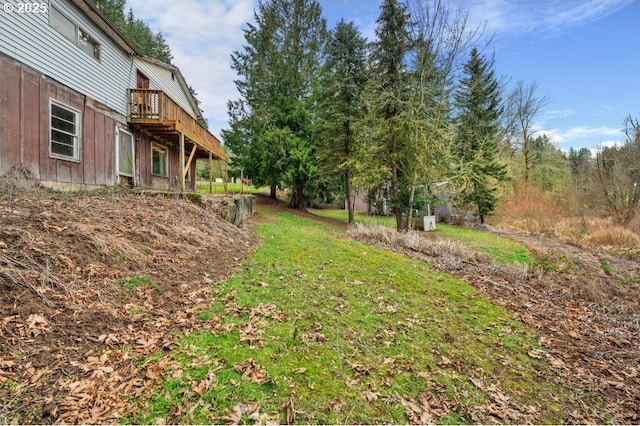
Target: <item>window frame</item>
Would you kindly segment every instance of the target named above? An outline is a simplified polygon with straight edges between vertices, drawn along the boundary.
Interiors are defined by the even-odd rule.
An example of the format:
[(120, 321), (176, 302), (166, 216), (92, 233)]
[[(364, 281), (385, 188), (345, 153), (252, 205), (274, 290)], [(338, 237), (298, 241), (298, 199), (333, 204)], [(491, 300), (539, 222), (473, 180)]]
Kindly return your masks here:
[[(123, 176), (134, 178), (135, 172), (135, 157), (136, 159), (135, 150), (135, 142), (134, 137), (132, 133), (126, 130), (121, 128), (117, 128), (117, 167), (118, 175)], [(124, 134), (128, 135), (130, 139), (131, 151), (131, 174), (122, 172), (121, 168), (121, 161), (120, 157), (122, 142), (122, 135)]]
[(82, 28), (78, 26), (77, 29), (77, 34), (78, 40), (77, 44), (80, 49), (98, 61), (100, 61), (101, 55), (101, 46), (87, 31)]
[[(99, 62), (101, 61), (101, 44), (86, 30), (77, 24), (59, 9), (54, 6), (50, 8), (49, 23), (51, 27), (68, 40), (75, 44), (79, 49)], [(72, 32), (70, 27), (65, 31), (61, 31), (59, 23), (64, 22), (65, 25), (74, 27), (73, 28)], [(58, 15), (63, 21), (57, 22), (54, 26), (54, 13)], [(69, 37), (73, 32), (73, 38)], [(92, 49), (88, 48), (90, 45)]]
[[(168, 148), (160, 144), (152, 143), (151, 146), (151, 175), (164, 178), (168, 177), (169, 171), (169, 152)], [(154, 168), (154, 152), (159, 152), (163, 153), (164, 157), (164, 174), (155, 173)]]
[[(81, 141), (82, 115), (80, 111), (53, 99), (50, 99), (49, 106), (49, 157), (61, 160), (76, 162), (80, 163), (81, 149)], [(75, 133), (71, 133), (60, 128), (54, 128), (53, 123), (54, 114), (53, 113), (54, 106), (73, 114), (75, 119), (73, 123), (75, 127)], [(60, 145), (64, 145), (64, 141), (55, 141), (53, 137), (53, 130), (71, 136), (73, 141), (73, 155), (71, 156), (53, 151), (54, 142)], [(64, 119), (64, 117), (55, 117), (59, 119)]]

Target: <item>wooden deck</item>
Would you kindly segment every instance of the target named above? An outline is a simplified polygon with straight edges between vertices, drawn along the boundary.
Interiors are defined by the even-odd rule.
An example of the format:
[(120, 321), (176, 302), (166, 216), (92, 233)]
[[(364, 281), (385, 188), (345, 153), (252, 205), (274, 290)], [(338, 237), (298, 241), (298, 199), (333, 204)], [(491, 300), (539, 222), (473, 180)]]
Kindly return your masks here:
[(176, 144), (180, 144), (180, 136), (183, 135), (185, 142), (192, 144), (196, 158), (207, 158), (210, 152), (216, 158), (227, 162), (228, 158), (222, 149), (220, 141), (174, 101), (162, 91), (147, 89), (129, 89), (129, 121), (133, 125), (144, 129), (161, 141)]

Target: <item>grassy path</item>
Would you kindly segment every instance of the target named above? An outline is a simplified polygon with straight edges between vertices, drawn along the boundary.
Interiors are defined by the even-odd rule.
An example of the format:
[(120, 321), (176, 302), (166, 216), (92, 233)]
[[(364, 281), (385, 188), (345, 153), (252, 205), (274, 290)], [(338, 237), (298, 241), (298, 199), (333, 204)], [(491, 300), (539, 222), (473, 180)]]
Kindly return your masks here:
[(278, 422), (283, 423), (468, 423), (562, 423), (568, 411), (581, 409), (575, 400), (577, 390), (559, 384), (533, 333), (463, 282), (432, 270), (427, 264), (342, 238), (334, 228), (292, 214), (262, 209), (263, 223), (259, 229), (264, 244), (242, 264), (236, 276), (214, 288), (210, 309), (194, 313), (202, 324), (201, 330), (184, 338), (177, 349), (145, 361), (149, 365), (157, 364), (158, 386), (152, 397), (140, 402), (140, 414), (129, 421), (137, 423), (155, 423), (159, 417), (168, 423)]

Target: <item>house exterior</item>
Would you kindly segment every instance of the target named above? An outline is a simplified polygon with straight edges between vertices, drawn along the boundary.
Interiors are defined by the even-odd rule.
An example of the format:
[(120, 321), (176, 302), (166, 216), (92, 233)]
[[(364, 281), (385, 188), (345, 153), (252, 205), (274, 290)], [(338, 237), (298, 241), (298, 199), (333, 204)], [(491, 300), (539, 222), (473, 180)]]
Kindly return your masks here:
[(140, 54), (97, 9), (91, 2), (83, 0), (51, 0), (39, 4), (5, 0), (4, 10), (0, 12), (0, 141), (0, 177), (19, 166), (44, 185), (60, 189), (90, 188), (121, 185), (128, 185), (165, 190), (195, 190), (195, 158), (227, 161), (219, 140), (200, 124), (203, 119), (179, 69)]

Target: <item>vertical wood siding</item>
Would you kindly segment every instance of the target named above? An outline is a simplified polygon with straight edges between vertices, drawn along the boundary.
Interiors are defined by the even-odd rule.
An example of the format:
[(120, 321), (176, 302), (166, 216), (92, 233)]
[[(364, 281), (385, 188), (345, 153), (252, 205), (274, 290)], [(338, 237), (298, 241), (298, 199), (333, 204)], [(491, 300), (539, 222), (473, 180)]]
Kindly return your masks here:
[[(143, 187), (152, 188), (162, 190), (170, 190), (174, 191), (180, 189), (179, 182), (179, 172), (178, 168), (179, 162), (179, 148), (155, 140), (146, 133), (137, 129), (134, 133), (136, 152), (136, 167), (138, 174), (138, 186)], [(152, 175), (152, 143), (161, 146), (167, 149), (167, 177), (158, 176)]]
[(0, 57), (0, 174), (5, 174), (13, 164), (21, 162), (20, 153), (20, 144), (16, 142), (20, 140), (20, 107), (21, 103), (20, 92), (20, 69), (7, 62), (2, 61)]
[[(172, 70), (142, 58), (131, 57), (69, 0), (48, 0), (48, 13), (0, 13), (0, 176), (5, 175), (14, 165), (23, 164), (31, 171), (33, 177), (43, 182), (56, 182), (71, 186), (112, 186), (117, 184), (116, 155), (116, 128), (127, 129), (128, 89), (136, 87), (136, 68), (140, 69), (150, 78), (151, 88), (162, 90), (193, 117), (197, 116), (189, 97), (179, 82), (177, 73), (172, 79)], [(80, 140), (80, 161), (70, 161), (51, 158), (49, 152), (50, 103), (52, 99), (79, 112)], [(136, 130), (135, 139), (137, 185), (159, 189), (178, 190), (180, 180), (179, 153), (177, 146), (168, 146), (168, 178), (151, 175), (151, 137)], [(100, 61), (88, 54), (50, 25), (50, 16), (53, 6), (101, 45)], [(8, 3), (18, 9), (19, 0), (4, 0), (3, 4)], [(193, 188), (195, 169), (193, 165), (189, 186)]]
[[(126, 127), (125, 116), (118, 118), (112, 113), (106, 113), (92, 106), (86, 97), (0, 56), (0, 175), (5, 175), (14, 166), (22, 164), (28, 168), (34, 178), (44, 182), (57, 182), (78, 186), (112, 186), (116, 184), (115, 155), (115, 132), (117, 127)], [(80, 161), (70, 161), (53, 158), (49, 155), (49, 137), (50, 115), (49, 106), (52, 99), (79, 112), (80, 144)]]

